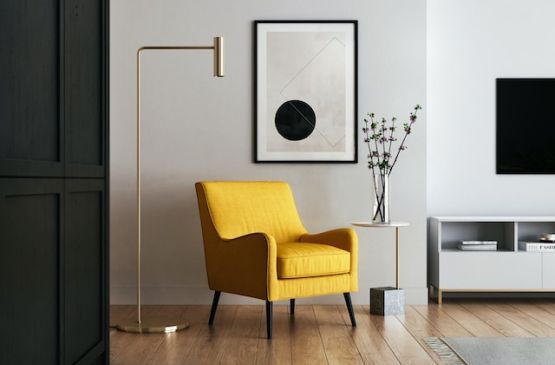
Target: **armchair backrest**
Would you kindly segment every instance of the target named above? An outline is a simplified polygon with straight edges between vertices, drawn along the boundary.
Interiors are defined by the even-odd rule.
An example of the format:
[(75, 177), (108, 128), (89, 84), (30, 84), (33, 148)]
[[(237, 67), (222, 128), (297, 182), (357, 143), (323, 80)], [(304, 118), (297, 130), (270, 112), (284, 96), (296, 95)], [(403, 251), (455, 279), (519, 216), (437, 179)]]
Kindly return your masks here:
[[(274, 237), (277, 243), (297, 241), (306, 231), (301, 221), (297, 211), (292, 192), (288, 184), (284, 182), (258, 182), (236, 181), (213, 181), (209, 182), (200, 182), (196, 184), (199, 205), (205, 203), (209, 214), (201, 215), (201, 222), (204, 228), (208, 225), (212, 225), (219, 236), (224, 239), (230, 239), (251, 233), (260, 232), (268, 234)], [(212, 222), (206, 222), (209, 218)]]

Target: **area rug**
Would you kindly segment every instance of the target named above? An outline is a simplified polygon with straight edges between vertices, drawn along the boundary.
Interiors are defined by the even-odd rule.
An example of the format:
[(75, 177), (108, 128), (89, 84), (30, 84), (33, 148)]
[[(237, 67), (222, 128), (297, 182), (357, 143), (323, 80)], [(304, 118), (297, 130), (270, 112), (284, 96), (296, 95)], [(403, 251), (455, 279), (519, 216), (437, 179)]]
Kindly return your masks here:
[(451, 365), (514, 365), (518, 364), (535, 365), (550, 365), (555, 364), (555, 338), (527, 338), (505, 337), (478, 337), (446, 338), (431, 337), (423, 339), (438, 356), (443, 363)]

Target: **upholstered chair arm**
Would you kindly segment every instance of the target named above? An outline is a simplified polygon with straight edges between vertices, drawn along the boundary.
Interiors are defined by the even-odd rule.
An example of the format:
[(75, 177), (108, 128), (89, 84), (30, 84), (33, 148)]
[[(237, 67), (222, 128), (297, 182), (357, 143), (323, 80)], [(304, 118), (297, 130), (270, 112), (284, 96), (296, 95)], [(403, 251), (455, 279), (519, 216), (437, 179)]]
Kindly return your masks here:
[(275, 239), (271, 236), (263, 233), (253, 233), (231, 239), (221, 239), (213, 253), (215, 257), (213, 262), (214, 282), (222, 291), (245, 295), (267, 300), (278, 293), (272, 293), (277, 290), (277, 251)]
[(341, 228), (316, 234), (304, 234), (300, 239), (301, 242), (327, 244), (349, 252), (351, 255), (350, 261), (351, 289), (353, 292), (358, 290), (358, 238), (356, 232), (350, 228)]
[(316, 234), (304, 234), (300, 239), (301, 242), (327, 244), (344, 250), (352, 253), (357, 251), (357, 247), (358, 241), (356, 233), (353, 229), (349, 228), (340, 228)]

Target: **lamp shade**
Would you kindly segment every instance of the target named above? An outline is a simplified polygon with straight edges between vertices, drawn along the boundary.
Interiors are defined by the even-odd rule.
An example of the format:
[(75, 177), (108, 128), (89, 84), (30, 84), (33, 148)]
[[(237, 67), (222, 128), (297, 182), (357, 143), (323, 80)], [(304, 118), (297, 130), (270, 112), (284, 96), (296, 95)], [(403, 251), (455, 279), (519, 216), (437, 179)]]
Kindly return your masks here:
[(214, 77), (224, 77), (224, 38), (219, 36), (214, 38)]

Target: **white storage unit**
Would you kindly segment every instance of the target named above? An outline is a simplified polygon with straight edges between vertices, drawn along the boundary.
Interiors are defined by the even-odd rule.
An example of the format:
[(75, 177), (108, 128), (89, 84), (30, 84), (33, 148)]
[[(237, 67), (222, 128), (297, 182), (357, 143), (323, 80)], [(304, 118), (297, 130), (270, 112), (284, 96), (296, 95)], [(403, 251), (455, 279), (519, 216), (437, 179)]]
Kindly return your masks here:
[[(436, 290), (438, 303), (442, 303), (442, 292), (548, 292), (555, 291), (555, 252), (528, 252), (519, 250), (518, 241), (537, 241), (542, 233), (555, 233), (555, 217), (432, 217), (429, 222), (428, 249), (428, 281), (431, 291)], [(457, 248), (460, 240), (498, 241), (497, 251), (462, 251)]]

